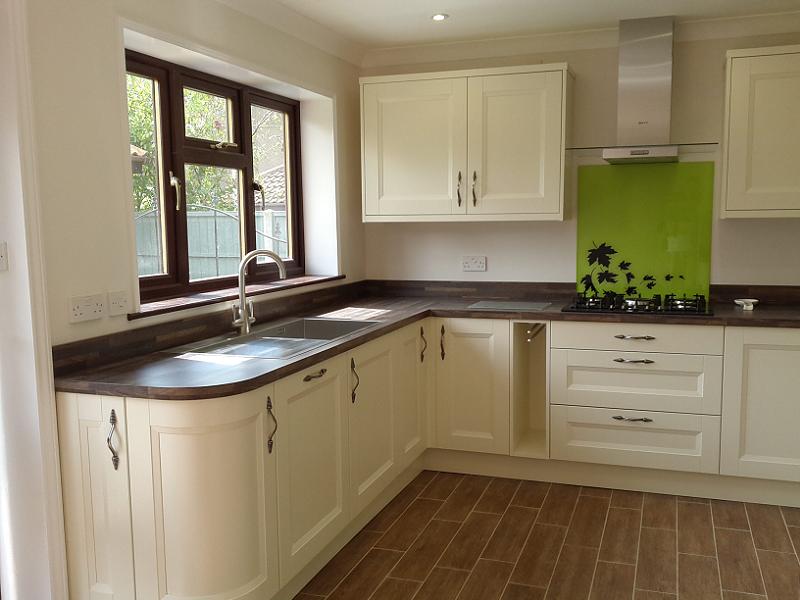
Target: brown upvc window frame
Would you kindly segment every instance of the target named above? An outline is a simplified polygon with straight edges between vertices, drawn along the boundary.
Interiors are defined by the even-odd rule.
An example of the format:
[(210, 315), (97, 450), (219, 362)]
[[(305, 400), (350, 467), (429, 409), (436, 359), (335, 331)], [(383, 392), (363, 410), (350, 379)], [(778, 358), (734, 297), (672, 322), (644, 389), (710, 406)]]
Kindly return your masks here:
[[(185, 165), (190, 164), (238, 169), (241, 174), (241, 213), (244, 219), (243, 232), (244, 253), (256, 249), (256, 187), (254, 183), (250, 105), (284, 112), (288, 118), (286, 141), (287, 145), (286, 182), (288, 188), (287, 231), (292, 257), (285, 261), (288, 277), (304, 276), (304, 254), (300, 140), (300, 105), (298, 101), (190, 69), (130, 50), (126, 50), (126, 72), (154, 79), (159, 85), (162, 172), (161, 191), (163, 196), (166, 274), (139, 277), (141, 301), (149, 302), (232, 288), (237, 285), (237, 277), (230, 276), (190, 281), (185, 184), (181, 186), (181, 210), (176, 210), (176, 190), (170, 185), (169, 172), (173, 173), (181, 183), (185, 183)], [(231, 99), (230, 126), (235, 147), (211, 150), (212, 141), (187, 137), (185, 133), (183, 87)], [(279, 278), (277, 266), (271, 262), (261, 264), (252, 260), (247, 271), (247, 284), (272, 282)]]

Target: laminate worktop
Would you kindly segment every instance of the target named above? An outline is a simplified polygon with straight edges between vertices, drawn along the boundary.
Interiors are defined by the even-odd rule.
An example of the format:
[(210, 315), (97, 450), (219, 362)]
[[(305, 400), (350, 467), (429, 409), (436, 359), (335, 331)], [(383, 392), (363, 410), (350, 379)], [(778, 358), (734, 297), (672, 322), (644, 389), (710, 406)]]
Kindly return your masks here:
[[(215, 363), (212, 359), (199, 361), (188, 358), (177, 350), (165, 349), (106, 365), (81, 370), (55, 377), (57, 391), (174, 400), (192, 400), (226, 396), (247, 392), (307, 368), (385, 334), (430, 316), (545, 321), (557, 320), (589, 322), (660, 324), (679, 324), (800, 328), (800, 306), (762, 305), (752, 312), (746, 312), (732, 304), (714, 304), (714, 315), (704, 316), (607, 314), (566, 313), (561, 311), (568, 302), (562, 297), (554, 300), (544, 297), (535, 299), (551, 303), (545, 310), (535, 311), (473, 309), (474, 298), (372, 296), (367, 295), (292, 316), (318, 316), (340, 308), (354, 307), (385, 310), (380, 316), (370, 318), (374, 325), (337, 339), (290, 359), (243, 358), (237, 364)], [(434, 345), (437, 333), (427, 331), (429, 344)]]

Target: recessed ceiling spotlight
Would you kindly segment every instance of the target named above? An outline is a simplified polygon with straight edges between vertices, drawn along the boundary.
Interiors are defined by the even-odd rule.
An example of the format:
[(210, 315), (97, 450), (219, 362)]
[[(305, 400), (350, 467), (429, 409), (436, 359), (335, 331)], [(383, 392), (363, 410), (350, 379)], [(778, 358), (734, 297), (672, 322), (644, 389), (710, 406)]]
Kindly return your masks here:
[(436, 22), (440, 22), (445, 20), (450, 17), (448, 16), (450, 15), (442, 13), (439, 13), (432, 15), (431, 19)]

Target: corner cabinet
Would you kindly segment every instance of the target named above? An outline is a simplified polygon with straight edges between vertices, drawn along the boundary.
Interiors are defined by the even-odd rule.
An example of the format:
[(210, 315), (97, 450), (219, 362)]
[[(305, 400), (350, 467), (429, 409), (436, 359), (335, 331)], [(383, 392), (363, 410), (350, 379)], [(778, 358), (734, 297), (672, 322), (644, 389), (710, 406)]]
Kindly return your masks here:
[(797, 425), (800, 421), (800, 403), (797, 391), (800, 385), (800, 329), (758, 328), (738, 328), (730, 327), (726, 329), (725, 348), (725, 369), (723, 393), (721, 456), (721, 473), (730, 475), (800, 482), (800, 444)]
[(361, 78), (362, 132), (363, 220), (367, 222), (551, 220), (563, 220), (564, 194), (564, 165), (567, 127), (567, 100), (572, 78), (565, 64)]
[(800, 104), (800, 46), (779, 47), (729, 51), (727, 57), (727, 87), (723, 170), (722, 217), (729, 218), (800, 217), (800, 171), (796, 167), (800, 161), (800, 120), (797, 115), (797, 108)]

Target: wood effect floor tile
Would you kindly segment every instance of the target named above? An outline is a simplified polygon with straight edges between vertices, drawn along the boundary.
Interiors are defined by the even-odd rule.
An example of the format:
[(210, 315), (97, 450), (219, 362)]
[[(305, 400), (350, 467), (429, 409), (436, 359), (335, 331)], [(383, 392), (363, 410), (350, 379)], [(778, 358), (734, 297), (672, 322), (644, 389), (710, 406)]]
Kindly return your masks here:
[(796, 553), (800, 556), (800, 527), (789, 527), (788, 530), (791, 538), (793, 542)]
[(565, 526), (569, 525), (579, 494), (580, 488), (576, 486), (557, 484), (552, 484), (548, 493), (542, 505), (537, 521), (538, 523)]
[(386, 578), (370, 598), (370, 600), (411, 600), (414, 596), (421, 584), (419, 582), (389, 578)]
[(499, 600), (508, 581), (513, 565), (500, 562), (481, 559), (476, 565), (459, 595), (457, 600)]
[(567, 534), (565, 544), (578, 545), (599, 548), (601, 542), (610, 500), (606, 498), (602, 498), (587, 496), (579, 496)]
[(512, 500), (513, 505), (523, 506), (531, 508), (541, 508), (551, 484), (537, 481), (522, 481), (518, 490)]
[(725, 590), (723, 590), (722, 596), (723, 600), (767, 600), (766, 596), (762, 595), (749, 594), (745, 593)]
[(491, 479), (486, 477), (472, 476), (465, 476), (456, 488), (448, 498), (435, 517), (442, 519), (456, 521), (464, 521), (478, 501), (487, 487)]
[(520, 485), (520, 481), (511, 479), (495, 478), (489, 484), (479, 501), (474, 510), (484, 512), (502, 514), (505, 512)]
[(511, 577), (511, 582), (538, 587), (547, 588), (567, 531), (564, 527), (548, 525), (541, 525), (536, 523), (521, 553)]
[(362, 530), (335, 555), (303, 589), (304, 593), (322, 596), (330, 594), (333, 590), (351, 570), (369, 551), (381, 536), (380, 533)]
[(678, 576), (679, 598), (683, 600), (721, 600), (721, 592), (717, 561), (714, 557), (679, 554), (678, 561)]
[(800, 508), (786, 507), (781, 507), (782, 512), (787, 526), (794, 527), (800, 527)]
[(678, 496), (677, 499), (678, 502), (687, 502), (705, 504), (710, 504), (710, 499), (706, 498), (697, 497), (691, 496)]
[(726, 590), (744, 592), (754, 594), (765, 594), (755, 550), (749, 532), (740, 530), (717, 528), (715, 532), (722, 588)]
[(709, 556), (716, 556), (716, 552), (710, 505), (694, 503), (682, 503), (678, 504), (678, 551), (682, 553)]
[(326, 596), (313, 595), (302, 592), (294, 597), (293, 600), (324, 600)]
[(442, 501), (417, 498), (378, 541), (375, 546), (381, 548), (397, 550), (407, 550), (444, 503)]
[(471, 570), (477, 561), (499, 522), (501, 517), (496, 514), (472, 512), (439, 560), (439, 566), (457, 569)]
[(643, 499), (643, 505), (642, 526), (651, 528), (676, 529), (676, 511), (677, 509), (675, 496), (672, 496), (660, 494), (646, 493)]
[(463, 475), (448, 473), (438, 473), (436, 477), (420, 492), (419, 496), (423, 498), (428, 498), (436, 500), (446, 500), (453, 491), (463, 479)]
[(767, 505), (747, 503), (746, 508), (756, 549), (770, 550), (780, 552), (794, 552), (793, 548), (779, 507)]
[(410, 505), (418, 495), (420, 490), (410, 487), (406, 487), (381, 510), (367, 525), (364, 529), (385, 533), (391, 526)]
[(677, 600), (677, 594), (664, 593), (646, 590), (636, 590), (634, 594), (634, 600)]
[(581, 495), (597, 497), (610, 499), (612, 494), (612, 490), (607, 488), (587, 487), (582, 487), (580, 493)]
[(635, 569), (634, 565), (627, 565), (598, 562), (592, 586), (591, 596), (591, 600), (630, 600), (632, 596), (634, 587)]
[(676, 532), (671, 530), (646, 528), (641, 528), (636, 585), (637, 589), (647, 590), (671, 593), (676, 593), (676, 573), (677, 568), (676, 545)]
[(533, 509), (520, 506), (510, 506), (492, 535), (483, 553), (483, 558), (509, 562), (516, 562), (535, 520), (538, 513), (537, 509)]
[(610, 508), (600, 551), (599, 559), (605, 561), (635, 565), (637, 558), (641, 511), (629, 509)]
[(762, 571), (767, 597), (771, 600), (798, 600), (800, 596), (800, 566), (796, 555), (762, 550), (758, 550), (757, 552)]
[(391, 572), (392, 577), (422, 581), (426, 578), (459, 529), (459, 523), (447, 521), (434, 520), (430, 522), (404, 555)]
[(735, 529), (749, 530), (749, 526), (745, 509), (743, 503), (723, 500), (711, 500), (711, 506), (714, 526), (718, 528)]
[(543, 600), (545, 597), (546, 590), (542, 588), (538, 588), (511, 583), (507, 585), (507, 586), (501, 600)]
[(613, 490), (612, 494), (611, 503), (611, 507), (638, 509), (642, 509), (643, 495), (641, 492), (620, 490)]
[(546, 600), (585, 600), (589, 598), (595, 564), (597, 559), (598, 551), (595, 547), (564, 545), (560, 555), (549, 587), (546, 596)]
[(447, 569), (435, 567), (421, 587), (414, 600), (455, 600), (460, 592), (469, 575), (470, 572)]
[(401, 558), (402, 553), (394, 550), (372, 549), (363, 559), (345, 578), (336, 588), (330, 596), (328, 600), (352, 600), (356, 598), (368, 598), (378, 587), (388, 573)]

